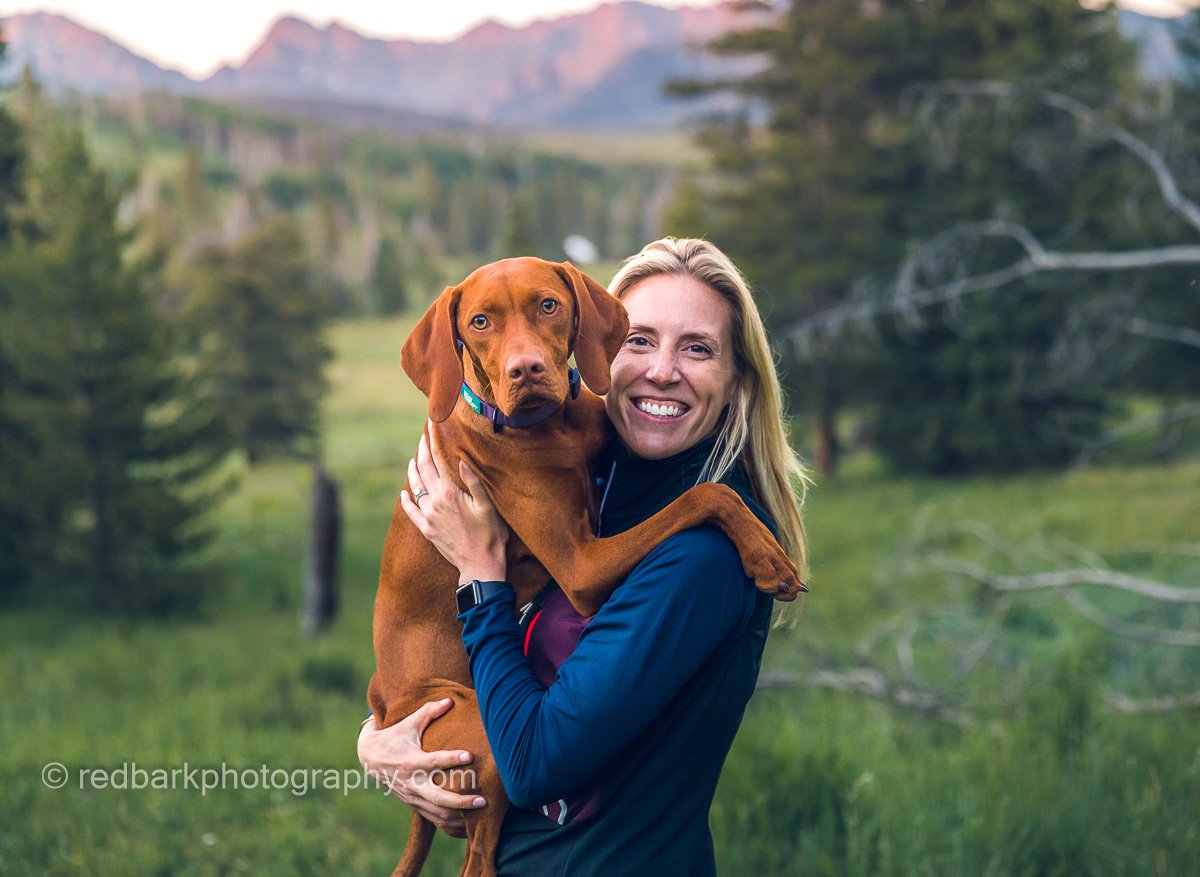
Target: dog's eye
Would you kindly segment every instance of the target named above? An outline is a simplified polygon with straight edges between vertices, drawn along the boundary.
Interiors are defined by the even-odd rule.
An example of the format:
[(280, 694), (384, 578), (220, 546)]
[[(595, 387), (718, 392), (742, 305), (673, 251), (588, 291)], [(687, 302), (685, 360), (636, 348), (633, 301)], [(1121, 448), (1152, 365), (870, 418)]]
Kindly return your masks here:
[(558, 302), (548, 297), (541, 302), (541, 311), (547, 315), (555, 313), (558, 308)]
[(470, 324), (476, 329), (480, 330), (488, 328), (489, 323), (487, 317), (481, 314), (473, 317)]

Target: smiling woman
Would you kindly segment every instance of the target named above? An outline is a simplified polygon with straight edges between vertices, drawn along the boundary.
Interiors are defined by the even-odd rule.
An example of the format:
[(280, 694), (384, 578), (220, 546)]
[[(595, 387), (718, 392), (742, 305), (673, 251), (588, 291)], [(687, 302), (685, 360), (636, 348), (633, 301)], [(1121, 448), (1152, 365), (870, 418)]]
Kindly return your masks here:
[(681, 452), (711, 434), (735, 394), (737, 381), (731, 332), (731, 308), (718, 292), (689, 275), (660, 274), (637, 282), (620, 298), (630, 317), (630, 333), (611, 370), (612, 386), (606, 400), (608, 414), (630, 451), (643, 459), (660, 460)]
[[(754, 687), (772, 613), (772, 600), (746, 577), (733, 543), (715, 527), (693, 527), (666, 538), (644, 557), (593, 615), (582, 617), (553, 583), (517, 617), (515, 592), (505, 580), (507, 531), (480, 482), (467, 478), (469, 497), (441, 474), (424, 442), (409, 472), (409, 484), (424, 501), (404, 500), (404, 510), (477, 598), (459, 604), (463, 639), (487, 739), (511, 806), (505, 814), (495, 855), (498, 874), (715, 874), (715, 858), (707, 820), (720, 772)], [(805, 545), (795, 488), (803, 487), (804, 473), (785, 436), (779, 386), (762, 321), (744, 279), (726, 256), (707, 241), (664, 238), (627, 260), (609, 289), (627, 308), (631, 325), (611, 366), (606, 408), (618, 437), (594, 464), (601, 477), (597, 536), (620, 538), (703, 481), (723, 482), (770, 528), (804, 575)], [(449, 708), (449, 701), (431, 703), (381, 732), (370, 719), (360, 731), (359, 756), (368, 769), (391, 778), (396, 795), (441, 829), (460, 835), (479, 820), (462, 814), (494, 803), (420, 782), (414, 767), (466, 764), (473, 753), (420, 750), (424, 728)], [(537, 309), (538, 293), (512, 314), (467, 312), (466, 323), (486, 336), (494, 321), (507, 319), (521, 325), (554, 316), (555, 307)]]

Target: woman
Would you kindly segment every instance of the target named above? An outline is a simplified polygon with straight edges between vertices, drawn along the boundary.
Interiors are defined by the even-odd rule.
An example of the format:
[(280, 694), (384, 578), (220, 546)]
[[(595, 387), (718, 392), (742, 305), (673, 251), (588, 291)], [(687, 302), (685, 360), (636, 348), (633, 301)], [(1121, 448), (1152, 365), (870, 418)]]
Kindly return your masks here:
[[(463, 636), (488, 738), (513, 806), (506, 817), (496, 863), (501, 874), (570, 874), (715, 873), (708, 815), (719, 774), (755, 684), (773, 603), (744, 577), (734, 545), (715, 528), (702, 527), (668, 538), (640, 563), (593, 618), (580, 618), (556, 588), (545, 597), (530, 627), (519, 628), (511, 589), (501, 588), (462, 615)], [(612, 535), (642, 522), (699, 481), (720, 481), (731, 486), (769, 527), (804, 576), (806, 539), (792, 487), (805, 484), (805, 472), (785, 439), (779, 386), (761, 318), (744, 280), (727, 257), (707, 241), (665, 239), (650, 244), (626, 262), (609, 287), (630, 313), (630, 332), (613, 365), (607, 411), (620, 440), (603, 461), (599, 535)], [(418, 505), (406, 491), (401, 504), (419, 529), (460, 572), (460, 580), (503, 581), (507, 531), (472, 472), (462, 469), (469, 496), (439, 471), (437, 457), (423, 440), (409, 469), (409, 487), (421, 497)], [(449, 701), (427, 705), (391, 729), (379, 731), (370, 719), (360, 732), (359, 755), (367, 769), (390, 776), (396, 795), (448, 833), (463, 836), (462, 810), (487, 805), (482, 799), (456, 795), (418, 778), (469, 761), (470, 753), (420, 751), (423, 728), (449, 707)]]

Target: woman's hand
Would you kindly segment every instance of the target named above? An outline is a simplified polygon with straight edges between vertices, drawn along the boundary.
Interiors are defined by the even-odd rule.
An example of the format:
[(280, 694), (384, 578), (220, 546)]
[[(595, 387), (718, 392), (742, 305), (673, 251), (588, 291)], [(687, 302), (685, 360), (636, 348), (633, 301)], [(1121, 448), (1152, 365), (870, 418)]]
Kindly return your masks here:
[(453, 701), (447, 699), (428, 703), (395, 725), (380, 731), (373, 717), (362, 725), (358, 741), (358, 755), (367, 773), (386, 785), (391, 793), (448, 835), (460, 838), (466, 837), (464, 811), (486, 806), (485, 800), (478, 796), (456, 794), (437, 785), (429, 778), (436, 772), (458, 767), (472, 760), (472, 755), (464, 751), (445, 751), (425, 752), (421, 746), (421, 737), (430, 722), (447, 711)]
[(449, 476), (437, 450), (431, 427), (421, 439), (415, 459), (410, 460), (408, 468), (408, 489), (401, 492), (401, 506), (417, 528), (460, 573), (460, 583), (476, 579), (483, 581), (498, 581), (506, 578), (506, 545), (509, 534), (508, 528), (497, 512), (478, 476), (464, 461), (460, 461), (460, 475), (469, 492), (464, 494)]

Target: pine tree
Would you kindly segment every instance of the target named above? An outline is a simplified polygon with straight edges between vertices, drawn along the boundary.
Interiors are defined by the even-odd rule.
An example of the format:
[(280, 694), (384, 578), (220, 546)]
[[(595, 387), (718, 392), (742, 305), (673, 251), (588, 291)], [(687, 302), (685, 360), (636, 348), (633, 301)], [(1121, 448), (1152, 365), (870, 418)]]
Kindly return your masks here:
[(335, 308), (330, 291), (318, 283), (298, 225), (289, 217), (278, 217), (258, 227), (229, 250), (210, 249), (198, 257), (186, 316), (196, 336), (196, 379), (221, 401), (235, 443), (252, 463), (274, 452), (311, 452), (319, 430), (319, 403), (327, 387), (323, 370), (331, 355), (322, 333)]
[(384, 236), (380, 242), (374, 263), (370, 281), (374, 301), (380, 314), (391, 315), (403, 312), (409, 307), (408, 277), (396, 243), (392, 237)]
[[(41, 496), (34, 488), (32, 443), (16, 413), (12, 411), (17, 395), (17, 364), (12, 361), (5, 345), (0, 341), (0, 604), (12, 594), (18, 582), (24, 581), (37, 561), (31, 539), (40, 517)], [(0, 106), (0, 262), (8, 258), (11, 231), (22, 196), (25, 156), (23, 137), (15, 118)], [(17, 291), (0, 274), (0, 312), (7, 315), (13, 307)], [(4, 59), (5, 44), (0, 40), (0, 63)]]
[(4, 471), (19, 481), (21, 551), (29, 562), (20, 570), (26, 583), (64, 604), (123, 612), (161, 611), (193, 603), (202, 596), (199, 576), (188, 564), (208, 536), (202, 517), (217, 493), (204, 483), (225, 452), (219, 433), (179, 376), (167, 332), (153, 310), (141, 270), (122, 259), (129, 238), (116, 225), (117, 198), (103, 174), (92, 167), (79, 131), (45, 113), (33, 132), (26, 204), (0, 259), (5, 318), (0, 329), (0, 359), (7, 369), (0, 416), (7, 422)]
[[(1115, 196), (1071, 166), (1042, 113), (1011, 107), (959, 105), (945, 142), (932, 143), (912, 105), (917, 90), (947, 80), (997, 78), (1030, 86), (1066, 89), (1087, 100), (1120, 91), (1133, 76), (1133, 54), (1117, 32), (1113, 15), (1054, 0), (794, 0), (775, 24), (732, 34), (714, 46), (721, 53), (766, 58), (760, 72), (725, 83), (681, 83), (684, 94), (732, 89), (768, 112), (765, 127), (744, 111), (706, 129), (702, 137), (721, 179), (705, 210), (711, 235), (730, 252), (768, 299), (777, 328), (822, 312), (891, 279), (907, 245), (965, 219), (982, 219), (1001, 211), (1035, 223), (1064, 225), (1093, 242), (1117, 232), (1092, 218)], [(826, 472), (837, 461), (836, 417), (847, 400), (873, 404), (875, 434), (894, 465), (944, 469), (1062, 461), (1065, 443), (1097, 429), (1104, 413), (1097, 385), (1026, 382), (1021, 363), (1044, 368), (1087, 290), (1072, 298), (1047, 296), (1027, 284), (972, 303), (963, 313), (926, 313), (924, 328), (880, 326), (881, 343), (866, 348), (841, 336), (818, 343), (791, 369), (793, 397), (817, 416), (816, 462)], [(1030, 438), (1021, 454), (993, 453), (978, 438), (991, 421), (1016, 423)], [(931, 420), (940, 431), (934, 443), (959, 446), (938, 462), (905, 446), (928, 441)], [(983, 355), (996, 360), (987, 368), (963, 368)], [(1049, 430), (1048, 410), (1062, 417), (1061, 429)], [(980, 324), (962, 331), (978, 315)]]

